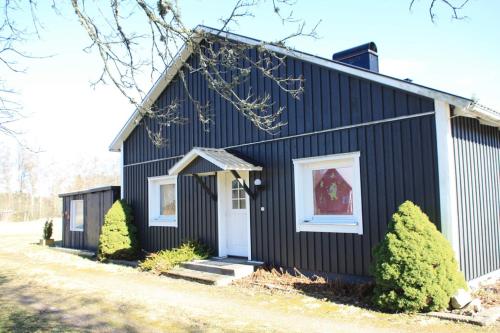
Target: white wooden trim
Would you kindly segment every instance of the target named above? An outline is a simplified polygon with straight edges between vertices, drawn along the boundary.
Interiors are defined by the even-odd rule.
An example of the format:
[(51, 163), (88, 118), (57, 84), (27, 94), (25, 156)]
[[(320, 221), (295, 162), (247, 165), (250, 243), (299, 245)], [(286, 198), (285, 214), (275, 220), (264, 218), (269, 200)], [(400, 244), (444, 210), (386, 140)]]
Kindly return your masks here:
[(124, 199), (124, 144), (122, 141), (120, 151), (120, 199)]
[(226, 226), (225, 222), (226, 218), (226, 200), (222, 198), (224, 197), (223, 190), (226, 186), (225, 181), (226, 173), (218, 172), (217, 175), (217, 187), (218, 191), (217, 200), (218, 227), (218, 257), (227, 257), (227, 241)]
[[(334, 128), (310, 132), (286, 136), (270, 139), (264, 140), (245, 143), (236, 145), (227, 146), (220, 149), (230, 149), (265, 143), (273, 142), (278, 141), (296, 138), (310, 136), (324, 133), (328, 133), (361, 127), (393, 122), (403, 120), (416, 118), (434, 115), (435, 111), (433, 111), (423, 113), (411, 115), (401, 116), (379, 120), (366, 122), (358, 124), (342, 126)], [(141, 162), (138, 162), (125, 165), (124, 167), (127, 167), (145, 164), (152, 163), (160, 161), (174, 159), (178, 158), (182, 158), (186, 155), (178, 155), (175, 156)]]
[[(295, 200), (296, 222), (296, 232), (323, 232), (352, 233), (363, 234), (361, 189), (360, 170), (359, 157), (360, 159), (360, 152), (353, 152), (351, 153), (346, 153), (296, 159), (292, 159), (294, 166), (294, 180)], [(353, 176), (354, 210), (352, 216), (333, 215), (321, 217), (313, 217), (312, 212), (312, 201), (313, 191), (310, 184), (311, 180), (309, 176), (313, 168), (324, 168), (339, 167), (342, 166), (353, 166)]]
[[(385, 85), (430, 98), (443, 101), (455, 106), (462, 111), (465, 115), (473, 112), (475, 116), (486, 117), (493, 124), (500, 125), (500, 118), (498, 113), (485, 112), (480, 108), (476, 108), (473, 100), (409, 82), (399, 79), (346, 64), (275, 45), (267, 44), (261, 41), (231, 33), (223, 32), (207, 27), (200, 26), (197, 29), (202, 35), (207, 33), (216, 35), (250, 45), (258, 45), (274, 52), (290, 57), (298, 59), (342, 72)], [(142, 105), (147, 107), (156, 100), (164, 89), (165, 89), (192, 53), (192, 48), (187, 47), (183, 47), (176, 57), (157, 81), (143, 100)], [(125, 140), (142, 118), (140, 111), (137, 108), (132, 115), (109, 146), (109, 151), (119, 151), (121, 142)], [(199, 42), (202, 38), (197, 38), (195, 42)]]
[[(141, 102), (141, 108), (147, 108), (154, 103), (161, 93), (168, 85), (175, 76), (182, 66), (192, 53), (192, 49), (185, 44), (180, 50), (164, 72), (155, 83)], [(122, 128), (109, 147), (110, 151), (118, 151), (122, 142), (129, 136), (132, 131), (142, 118), (142, 115), (139, 109), (135, 109), (135, 110)], [(200, 40), (194, 39), (195, 43)]]
[[(84, 231), (85, 219), (85, 213), (84, 200), (80, 199), (76, 200), (71, 200), (70, 203), (70, 231), (77, 232), (82, 232)], [(82, 219), (83, 219), (81, 228), (76, 228), (75, 223), (76, 223), (75, 218), (76, 220), (76, 204), (80, 203), (81, 201), (82, 209)]]
[(458, 212), (454, 155), (453, 148), (453, 142), (451, 129), (450, 108), (449, 104), (443, 101), (435, 100), (435, 120), (437, 148), (437, 157), (438, 167), (441, 222), (441, 229), (443, 234), (449, 241), (455, 253), (456, 260), (460, 263), (458, 224)]
[[(178, 195), (177, 176), (164, 175), (166, 176), (148, 177), (148, 226), (150, 227), (154, 226), (167, 227), (178, 227)], [(173, 184), (175, 187), (175, 194), (176, 210), (174, 216), (162, 216), (159, 214), (160, 210), (160, 205), (159, 201), (160, 195), (160, 185), (164, 185), (166, 184)]]
[[(229, 172), (217, 172), (217, 180), (218, 198), (217, 202), (218, 220), (218, 239), (219, 257), (227, 257), (228, 254), (227, 249), (227, 229), (226, 225), (227, 221), (227, 210), (230, 203), (227, 196), (224, 192), (227, 188), (227, 177), (233, 177)], [(250, 202), (249, 194), (245, 194), (246, 203), (247, 229), (247, 256), (248, 260), (251, 260), (251, 231)], [(247, 184), (248, 186), (249, 178), (249, 172), (240, 172), (240, 175)]]
[[(206, 160), (215, 165), (221, 169), (225, 171), (229, 170), (248, 171), (261, 171), (262, 167), (252, 165), (248, 162), (246, 167), (237, 166), (229, 165), (225, 164), (209, 155), (203, 150), (207, 150), (210, 148), (202, 148), (194, 147), (168, 170), (169, 175), (176, 175), (198, 157), (200, 157)], [(225, 149), (212, 149), (218, 151), (222, 151)], [(224, 151), (225, 154), (230, 154)]]

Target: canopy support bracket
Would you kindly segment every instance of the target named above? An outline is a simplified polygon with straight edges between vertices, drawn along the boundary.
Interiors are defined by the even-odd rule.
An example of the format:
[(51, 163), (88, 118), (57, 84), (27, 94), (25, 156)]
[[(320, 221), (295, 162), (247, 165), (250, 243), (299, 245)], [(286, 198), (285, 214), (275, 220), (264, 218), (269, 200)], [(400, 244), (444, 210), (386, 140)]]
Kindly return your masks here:
[(255, 193), (252, 191), (250, 189), (247, 185), (244, 180), (239, 174), (236, 170), (230, 170), (230, 171), (235, 179), (238, 181), (241, 179), (243, 188), (245, 192), (249, 195), (250, 198), (255, 199)]
[(217, 201), (217, 194), (213, 193), (209, 186), (204, 182), (198, 174), (193, 174), (194, 179), (198, 182), (203, 189), (207, 192), (214, 201)]

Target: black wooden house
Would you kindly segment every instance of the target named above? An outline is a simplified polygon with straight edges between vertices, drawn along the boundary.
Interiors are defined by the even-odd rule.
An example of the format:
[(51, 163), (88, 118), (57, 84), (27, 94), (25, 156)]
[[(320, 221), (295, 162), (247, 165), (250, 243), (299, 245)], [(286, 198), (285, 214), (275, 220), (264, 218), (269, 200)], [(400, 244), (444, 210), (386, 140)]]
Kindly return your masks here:
[[(373, 248), (384, 236), (391, 216), (402, 202), (409, 199), (420, 206), (451, 243), (468, 280), (500, 271), (500, 113), (477, 104), (472, 100), (378, 73), (377, 47), (373, 43), (335, 54), (332, 60), (262, 43), (254, 39), (201, 27), (200, 31), (237, 42), (266, 48), (286, 57), (285, 75), (304, 77), (304, 93), (298, 100), (289, 96), (257, 71), (242, 88), (270, 92), (276, 107), (287, 107), (282, 120), (288, 124), (273, 136), (259, 130), (211, 90), (198, 71), (186, 72), (188, 90), (196, 99), (212, 104), (215, 122), (206, 132), (197, 119), (195, 107), (182, 97), (183, 89), (178, 73), (186, 62), (196, 67), (198, 60), (187, 46), (151, 89), (143, 104), (164, 106), (176, 99), (181, 100), (180, 113), (191, 121), (181, 125), (172, 125), (164, 133), (170, 144), (158, 149), (148, 137), (144, 124), (154, 128), (154, 119), (143, 117), (137, 109), (111, 144), (110, 150), (122, 153), (122, 196), (133, 208), (142, 247), (148, 251), (172, 248), (189, 239), (199, 239), (215, 248), (220, 256), (237, 256), (284, 267), (344, 275), (369, 276)], [(251, 49), (249, 53), (252, 57), (257, 50)]]

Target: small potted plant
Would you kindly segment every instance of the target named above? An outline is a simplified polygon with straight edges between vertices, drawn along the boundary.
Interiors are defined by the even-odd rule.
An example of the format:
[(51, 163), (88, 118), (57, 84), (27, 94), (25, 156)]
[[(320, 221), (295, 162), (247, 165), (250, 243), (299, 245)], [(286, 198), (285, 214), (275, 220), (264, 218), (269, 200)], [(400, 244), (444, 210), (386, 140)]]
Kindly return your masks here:
[(53, 229), (53, 221), (51, 220), (47, 220), (44, 225), (43, 232), (43, 239), (40, 240), (40, 245), (50, 246), (54, 246), (55, 244), (54, 239), (50, 238), (52, 237)]

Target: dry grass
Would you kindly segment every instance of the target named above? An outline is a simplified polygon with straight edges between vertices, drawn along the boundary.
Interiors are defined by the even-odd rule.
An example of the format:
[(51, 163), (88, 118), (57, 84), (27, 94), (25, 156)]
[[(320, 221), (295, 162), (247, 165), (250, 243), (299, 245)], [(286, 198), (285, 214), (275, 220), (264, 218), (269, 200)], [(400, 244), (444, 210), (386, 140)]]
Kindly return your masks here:
[(496, 281), (496, 283), (484, 285), (478, 290), (474, 292), (474, 296), (480, 299), (482, 304), (485, 308), (500, 307), (500, 281)]
[(253, 288), (274, 293), (298, 293), (324, 300), (332, 301), (338, 303), (358, 305), (357, 306), (369, 307), (369, 300), (373, 287), (373, 283), (355, 284), (346, 283), (339, 280), (329, 280), (322, 276), (315, 275), (311, 277), (306, 276), (296, 269), (292, 272), (283, 269), (279, 269), (271, 267), (264, 267), (256, 270), (256, 272), (248, 277), (237, 281), (233, 284), (245, 288)]
[(465, 324), (452, 323), (426, 317), (378, 313), (352, 303), (347, 304), (341, 299), (359, 291), (336, 283), (285, 274), (279, 271), (261, 270), (251, 278), (229, 287), (215, 287), (158, 276), (128, 267), (99, 263), (70, 254), (32, 245), (39, 237), (39, 225), (15, 225), (4, 234), (6, 225), (0, 224), (0, 332), (50, 332), (54, 331), (95, 332), (319, 332), (412, 332), (416, 331), (435, 332), (496, 332), (500, 327), (481, 328)]

